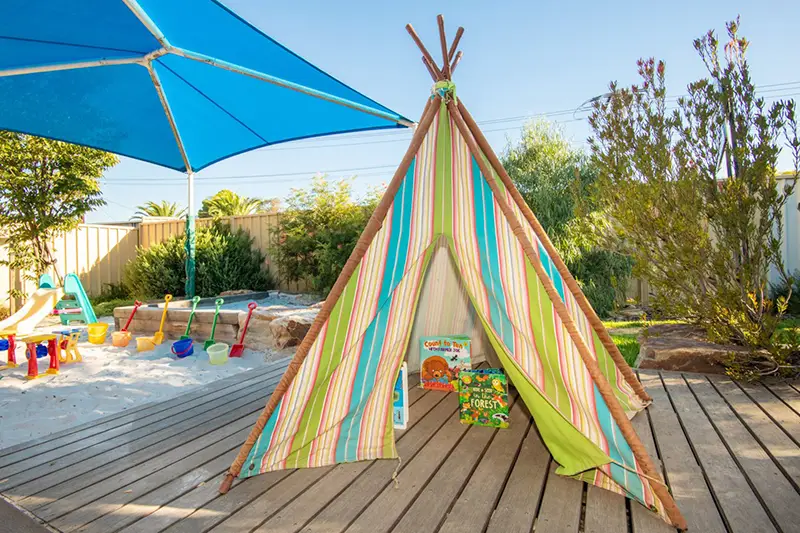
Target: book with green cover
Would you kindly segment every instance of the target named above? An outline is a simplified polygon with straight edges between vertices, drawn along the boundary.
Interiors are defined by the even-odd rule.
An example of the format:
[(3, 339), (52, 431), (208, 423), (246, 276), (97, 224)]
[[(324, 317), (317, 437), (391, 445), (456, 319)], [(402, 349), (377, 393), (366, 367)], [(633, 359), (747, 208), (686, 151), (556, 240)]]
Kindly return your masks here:
[(500, 428), (509, 428), (508, 417), (509, 411), (507, 377), (501, 369), (478, 369), (476, 370), (462, 370), (459, 374), (459, 387), (460, 421), (465, 424), (470, 424)]

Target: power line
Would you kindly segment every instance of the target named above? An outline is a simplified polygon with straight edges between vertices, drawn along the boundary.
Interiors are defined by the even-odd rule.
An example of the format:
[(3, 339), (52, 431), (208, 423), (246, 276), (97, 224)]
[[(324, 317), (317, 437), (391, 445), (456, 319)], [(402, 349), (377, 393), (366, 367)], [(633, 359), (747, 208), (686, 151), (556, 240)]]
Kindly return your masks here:
[[(375, 166), (338, 169), (267, 174), (232, 175), (224, 176), (201, 176), (195, 177), (195, 182), (213, 182), (236, 181), (243, 184), (250, 183), (274, 183), (283, 182), (287, 178), (302, 176), (307, 176), (306, 181), (317, 175), (324, 174), (360, 173), (359, 176), (378, 175), (389, 174), (385, 172), (363, 174), (359, 172), (395, 168), (396, 164), (388, 164)], [(177, 176), (171, 177), (163, 177), (144, 176), (140, 177), (124, 177), (107, 179), (106, 185), (128, 185), (159, 184), (172, 185), (185, 183), (186, 178)], [(316, 148), (336, 148), (400, 142), (408, 142), (404, 138), (365, 141), (353, 143), (340, 143), (324, 145), (297, 147), (280, 147), (281, 150), (290, 150)], [(524, 115), (482, 121), (478, 124), (489, 124), (524, 120), (530, 118), (549, 116), (558, 116), (576, 112), (578, 108), (568, 110), (562, 110), (530, 115)], [(778, 92), (798, 89), (793, 85), (800, 85), (800, 81), (793, 81), (759, 86), (767, 89), (761, 92)], [(520, 129), (520, 125), (497, 128), (482, 129), (483, 133), (492, 133)], [(800, 92), (781, 94), (770, 94), (764, 99), (798, 96)], [(552, 122), (560, 124), (583, 122), (584, 117)], [(681, 95), (665, 98), (676, 102), (680, 98), (689, 95)], [(675, 110), (677, 106), (670, 106), (666, 110)], [(238, 181), (255, 179), (257, 181)]]

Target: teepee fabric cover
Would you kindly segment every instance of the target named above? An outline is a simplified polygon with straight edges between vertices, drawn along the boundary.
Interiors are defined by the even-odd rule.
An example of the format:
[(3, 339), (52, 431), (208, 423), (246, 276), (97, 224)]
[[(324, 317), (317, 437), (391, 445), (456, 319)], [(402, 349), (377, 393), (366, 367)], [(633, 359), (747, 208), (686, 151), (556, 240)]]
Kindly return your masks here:
[(538, 430), (562, 473), (633, 498), (667, 519), (663, 508), (597, 388), (520, 243), (494, 197), (486, 178), (496, 180), (536, 249), (540, 260), (629, 418), (645, 406), (620, 373), (531, 228), (497, 176), (484, 176), (470, 151), (443, 103), (409, 169), (383, 224), (334, 307), (297, 374), (250, 451), (239, 477), (290, 468), (323, 466), (346, 462), (397, 457), (391, 414), (391, 390), (405, 356), (424, 275), (439, 238), (445, 238), (470, 299), (503, 366), (534, 417)]

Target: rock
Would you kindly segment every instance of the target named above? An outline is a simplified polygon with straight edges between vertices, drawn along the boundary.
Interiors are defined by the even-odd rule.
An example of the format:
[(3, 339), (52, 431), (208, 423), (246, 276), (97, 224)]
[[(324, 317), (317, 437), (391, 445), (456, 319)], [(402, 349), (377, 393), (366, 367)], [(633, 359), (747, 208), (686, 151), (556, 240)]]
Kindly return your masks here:
[(664, 324), (650, 327), (640, 333), (637, 340), (640, 344), (640, 352), (637, 366), (642, 369), (654, 369), (676, 371), (706, 373), (724, 373), (723, 363), (731, 352), (746, 353), (747, 349), (741, 346), (716, 344), (708, 341), (703, 330), (695, 326), (684, 324)]
[(247, 289), (242, 289), (238, 290), (234, 290), (224, 291), (219, 294), (219, 298), (220, 297), (239, 295), (253, 293), (254, 291)]
[(319, 311), (316, 309), (308, 309), (306, 310), (280, 317), (270, 322), (269, 329), (273, 337), (276, 348), (281, 349), (299, 345), (312, 325)]
[[(274, 349), (276, 345), (274, 338), (269, 326), (271, 322), (281, 317), (302, 311), (304, 308), (292, 306), (280, 305), (273, 305), (264, 307), (257, 307), (253, 312), (246, 336), (244, 342), (248, 348), (259, 350)], [(238, 323), (240, 328), (244, 326), (248, 311), (240, 311), (238, 314)]]

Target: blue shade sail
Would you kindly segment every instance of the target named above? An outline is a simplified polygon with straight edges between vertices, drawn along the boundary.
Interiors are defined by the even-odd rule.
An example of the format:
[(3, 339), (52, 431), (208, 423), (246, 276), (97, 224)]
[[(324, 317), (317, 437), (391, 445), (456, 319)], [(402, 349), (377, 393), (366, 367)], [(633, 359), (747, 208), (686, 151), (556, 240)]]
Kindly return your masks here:
[(405, 127), (410, 121), (352, 89), (290, 51), (214, 0), (24, 0), (5, 0), (0, 6), (0, 128), (86, 145), (182, 171), (197, 170), (238, 153), (289, 140), (364, 130)]

